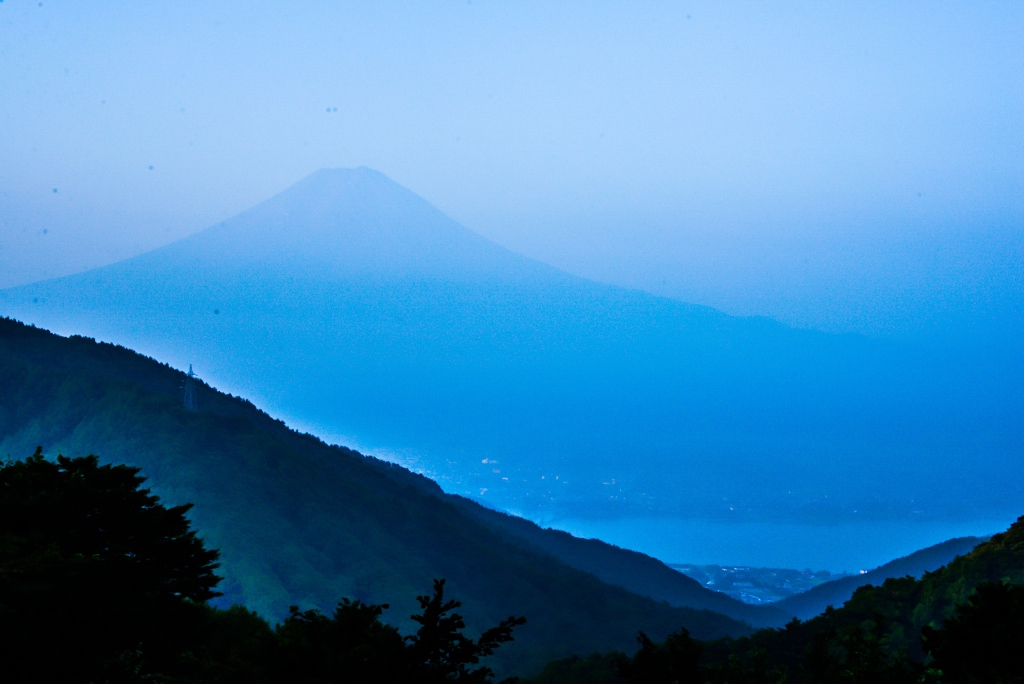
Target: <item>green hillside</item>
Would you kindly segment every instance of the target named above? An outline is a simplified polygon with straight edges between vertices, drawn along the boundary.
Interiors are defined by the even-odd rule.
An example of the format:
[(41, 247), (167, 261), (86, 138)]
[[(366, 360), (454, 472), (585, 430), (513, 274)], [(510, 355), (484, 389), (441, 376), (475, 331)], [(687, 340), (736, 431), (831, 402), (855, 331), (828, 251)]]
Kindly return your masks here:
[[(747, 637), (702, 643), (681, 632), (661, 644), (649, 642), (632, 658), (613, 653), (583, 659), (576, 657), (553, 662), (534, 681), (538, 684), (561, 684), (693, 681), (711, 684), (749, 684), (775, 682), (818, 684), (829, 682), (908, 684), (923, 683), (1024, 682), (1024, 662), (1019, 653), (1024, 634), (1024, 516), (1006, 530), (935, 571), (920, 577), (889, 578), (879, 586), (861, 586), (841, 608), (830, 608), (806, 622), (794, 620), (781, 629), (763, 629)], [(688, 679), (677, 679), (684, 670)]]
[(907, 556), (892, 561), (863, 574), (848, 576), (822, 584), (807, 591), (779, 601), (772, 605), (786, 616), (808, 619), (820, 614), (829, 606), (841, 606), (852, 597), (857, 588), (870, 584), (880, 584), (887, 579), (909, 576), (921, 577), (924, 573), (938, 569), (958, 556), (969, 552), (979, 544), (988, 539), (980, 537), (962, 537), (949, 540), (915, 552)]
[(555, 557), (573, 567), (595, 575), (603, 581), (673, 605), (706, 609), (721, 613), (758, 627), (781, 626), (793, 616), (786, 610), (780, 610), (774, 605), (748, 605), (717, 591), (709, 590), (690, 577), (647, 555), (618, 547), (595, 539), (580, 539), (565, 532), (541, 528), (530, 521), (491, 510), (462, 497), (451, 497), (464, 512), (480, 520), (514, 542)]
[(139, 465), (155, 493), (170, 504), (195, 503), (191, 518), (209, 546), (221, 549), (224, 603), (239, 602), (274, 620), (285, 616), (289, 605), (329, 609), (342, 597), (392, 605), (387, 620), (403, 626), (416, 608), (414, 597), (430, 590), (432, 578), (447, 578), (450, 593), (464, 600), (469, 629), (494, 624), (511, 614), (526, 615), (529, 622), (499, 657), (498, 667), (526, 674), (550, 659), (576, 652), (632, 648), (637, 629), (660, 639), (683, 624), (698, 638), (735, 637), (750, 631), (744, 624), (714, 612), (672, 606), (609, 584), (507, 534), (467, 513), (468, 502), (447, 498), (434, 483), (408, 471), (290, 430), (243, 400), (225, 395), (199, 383), (197, 412), (186, 411), (180, 398), (184, 374), (125, 349), (78, 337), (64, 338), (3, 318), (0, 333), (0, 454), (22, 458), (41, 445), (47, 454), (81, 455), (95, 452), (104, 461)]
[[(826, 610), (822, 615), (803, 623), (792, 623), (782, 630), (764, 630), (737, 642), (724, 642), (709, 651), (722, 664), (730, 657), (745, 656), (749, 661), (758, 653), (765, 653), (767, 665), (787, 673), (795, 681), (810, 681), (806, 674), (817, 651), (845, 650), (846, 666), (851, 667), (851, 643), (861, 642), (863, 651), (870, 651), (874, 646), (887, 655), (893, 681), (912, 681), (915, 666), (928, 662), (922, 639), (922, 629), (940, 629), (947, 619), (955, 615), (957, 607), (967, 604), (977, 588), (984, 583), (1020, 585), (1024, 580), (1024, 516), (1003, 533), (995, 535), (966, 555), (960, 556), (941, 568), (918, 579), (910, 577), (888, 579), (879, 586), (870, 585), (859, 588), (842, 608)], [(907, 680), (894, 672), (904, 670)]]

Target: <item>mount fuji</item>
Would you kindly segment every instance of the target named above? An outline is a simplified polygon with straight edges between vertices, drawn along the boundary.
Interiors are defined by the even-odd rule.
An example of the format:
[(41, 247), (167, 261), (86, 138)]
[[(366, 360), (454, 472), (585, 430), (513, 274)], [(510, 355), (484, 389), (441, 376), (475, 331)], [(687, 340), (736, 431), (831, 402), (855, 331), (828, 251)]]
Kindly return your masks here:
[(116, 342), (184, 369), (191, 363), (204, 381), (245, 397), (297, 427), (405, 464), (438, 480), (446, 490), (536, 518), (668, 515), (725, 520), (828, 521), (1015, 517), (1024, 503), (1021, 367), (1019, 360), (923, 350), (883, 340), (794, 329), (767, 319), (731, 317), (712, 309), (586, 280), (509, 251), (456, 223), (426, 201), (374, 170), (323, 170), (230, 220), (146, 254), (93, 271), (0, 291), (0, 314), (58, 332)]

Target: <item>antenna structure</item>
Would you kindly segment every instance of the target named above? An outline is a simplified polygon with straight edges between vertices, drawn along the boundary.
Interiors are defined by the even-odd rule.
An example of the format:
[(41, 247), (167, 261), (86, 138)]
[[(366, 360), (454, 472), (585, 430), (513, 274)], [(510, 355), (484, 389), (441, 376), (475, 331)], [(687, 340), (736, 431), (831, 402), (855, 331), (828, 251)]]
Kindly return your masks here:
[(192, 365), (190, 363), (188, 373), (185, 380), (184, 387), (184, 395), (183, 399), (184, 407), (188, 410), (194, 412), (198, 411), (196, 392), (196, 376), (193, 371)]

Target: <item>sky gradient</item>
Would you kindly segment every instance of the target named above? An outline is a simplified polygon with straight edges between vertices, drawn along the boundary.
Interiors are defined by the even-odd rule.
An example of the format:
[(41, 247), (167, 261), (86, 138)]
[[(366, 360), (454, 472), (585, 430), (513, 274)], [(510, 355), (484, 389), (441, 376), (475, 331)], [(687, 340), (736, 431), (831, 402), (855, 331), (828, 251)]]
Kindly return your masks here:
[(420, 3), (104, 3), (3, 1), (0, 13), (0, 288), (109, 263), (189, 234), (255, 204), (318, 168), (370, 165), (417, 192), (471, 228), (510, 247), (588, 277), (637, 287), (742, 314), (768, 315), (799, 326), (900, 336), (999, 334), (1020, 328), (1024, 93), (1024, 7), (1016, 3), (917, 2), (903, 3), (618, 3), (442, 2)]

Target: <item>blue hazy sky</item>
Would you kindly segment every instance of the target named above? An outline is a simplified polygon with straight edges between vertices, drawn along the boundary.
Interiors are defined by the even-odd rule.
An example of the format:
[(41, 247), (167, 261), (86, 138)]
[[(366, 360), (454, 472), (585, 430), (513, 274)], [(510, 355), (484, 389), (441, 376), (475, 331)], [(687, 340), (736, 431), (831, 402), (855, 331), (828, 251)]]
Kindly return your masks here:
[(370, 165), (414, 190), (466, 225), (513, 248), (581, 274), (744, 313), (767, 314), (798, 325), (896, 335), (963, 329), (998, 331), (1020, 325), (1024, 211), (1024, 4), (1013, 2), (798, 3), (304, 2), (86, 2), (2, 0), (0, 18), (0, 288), (108, 263), (203, 228), (256, 203), (320, 167)]

